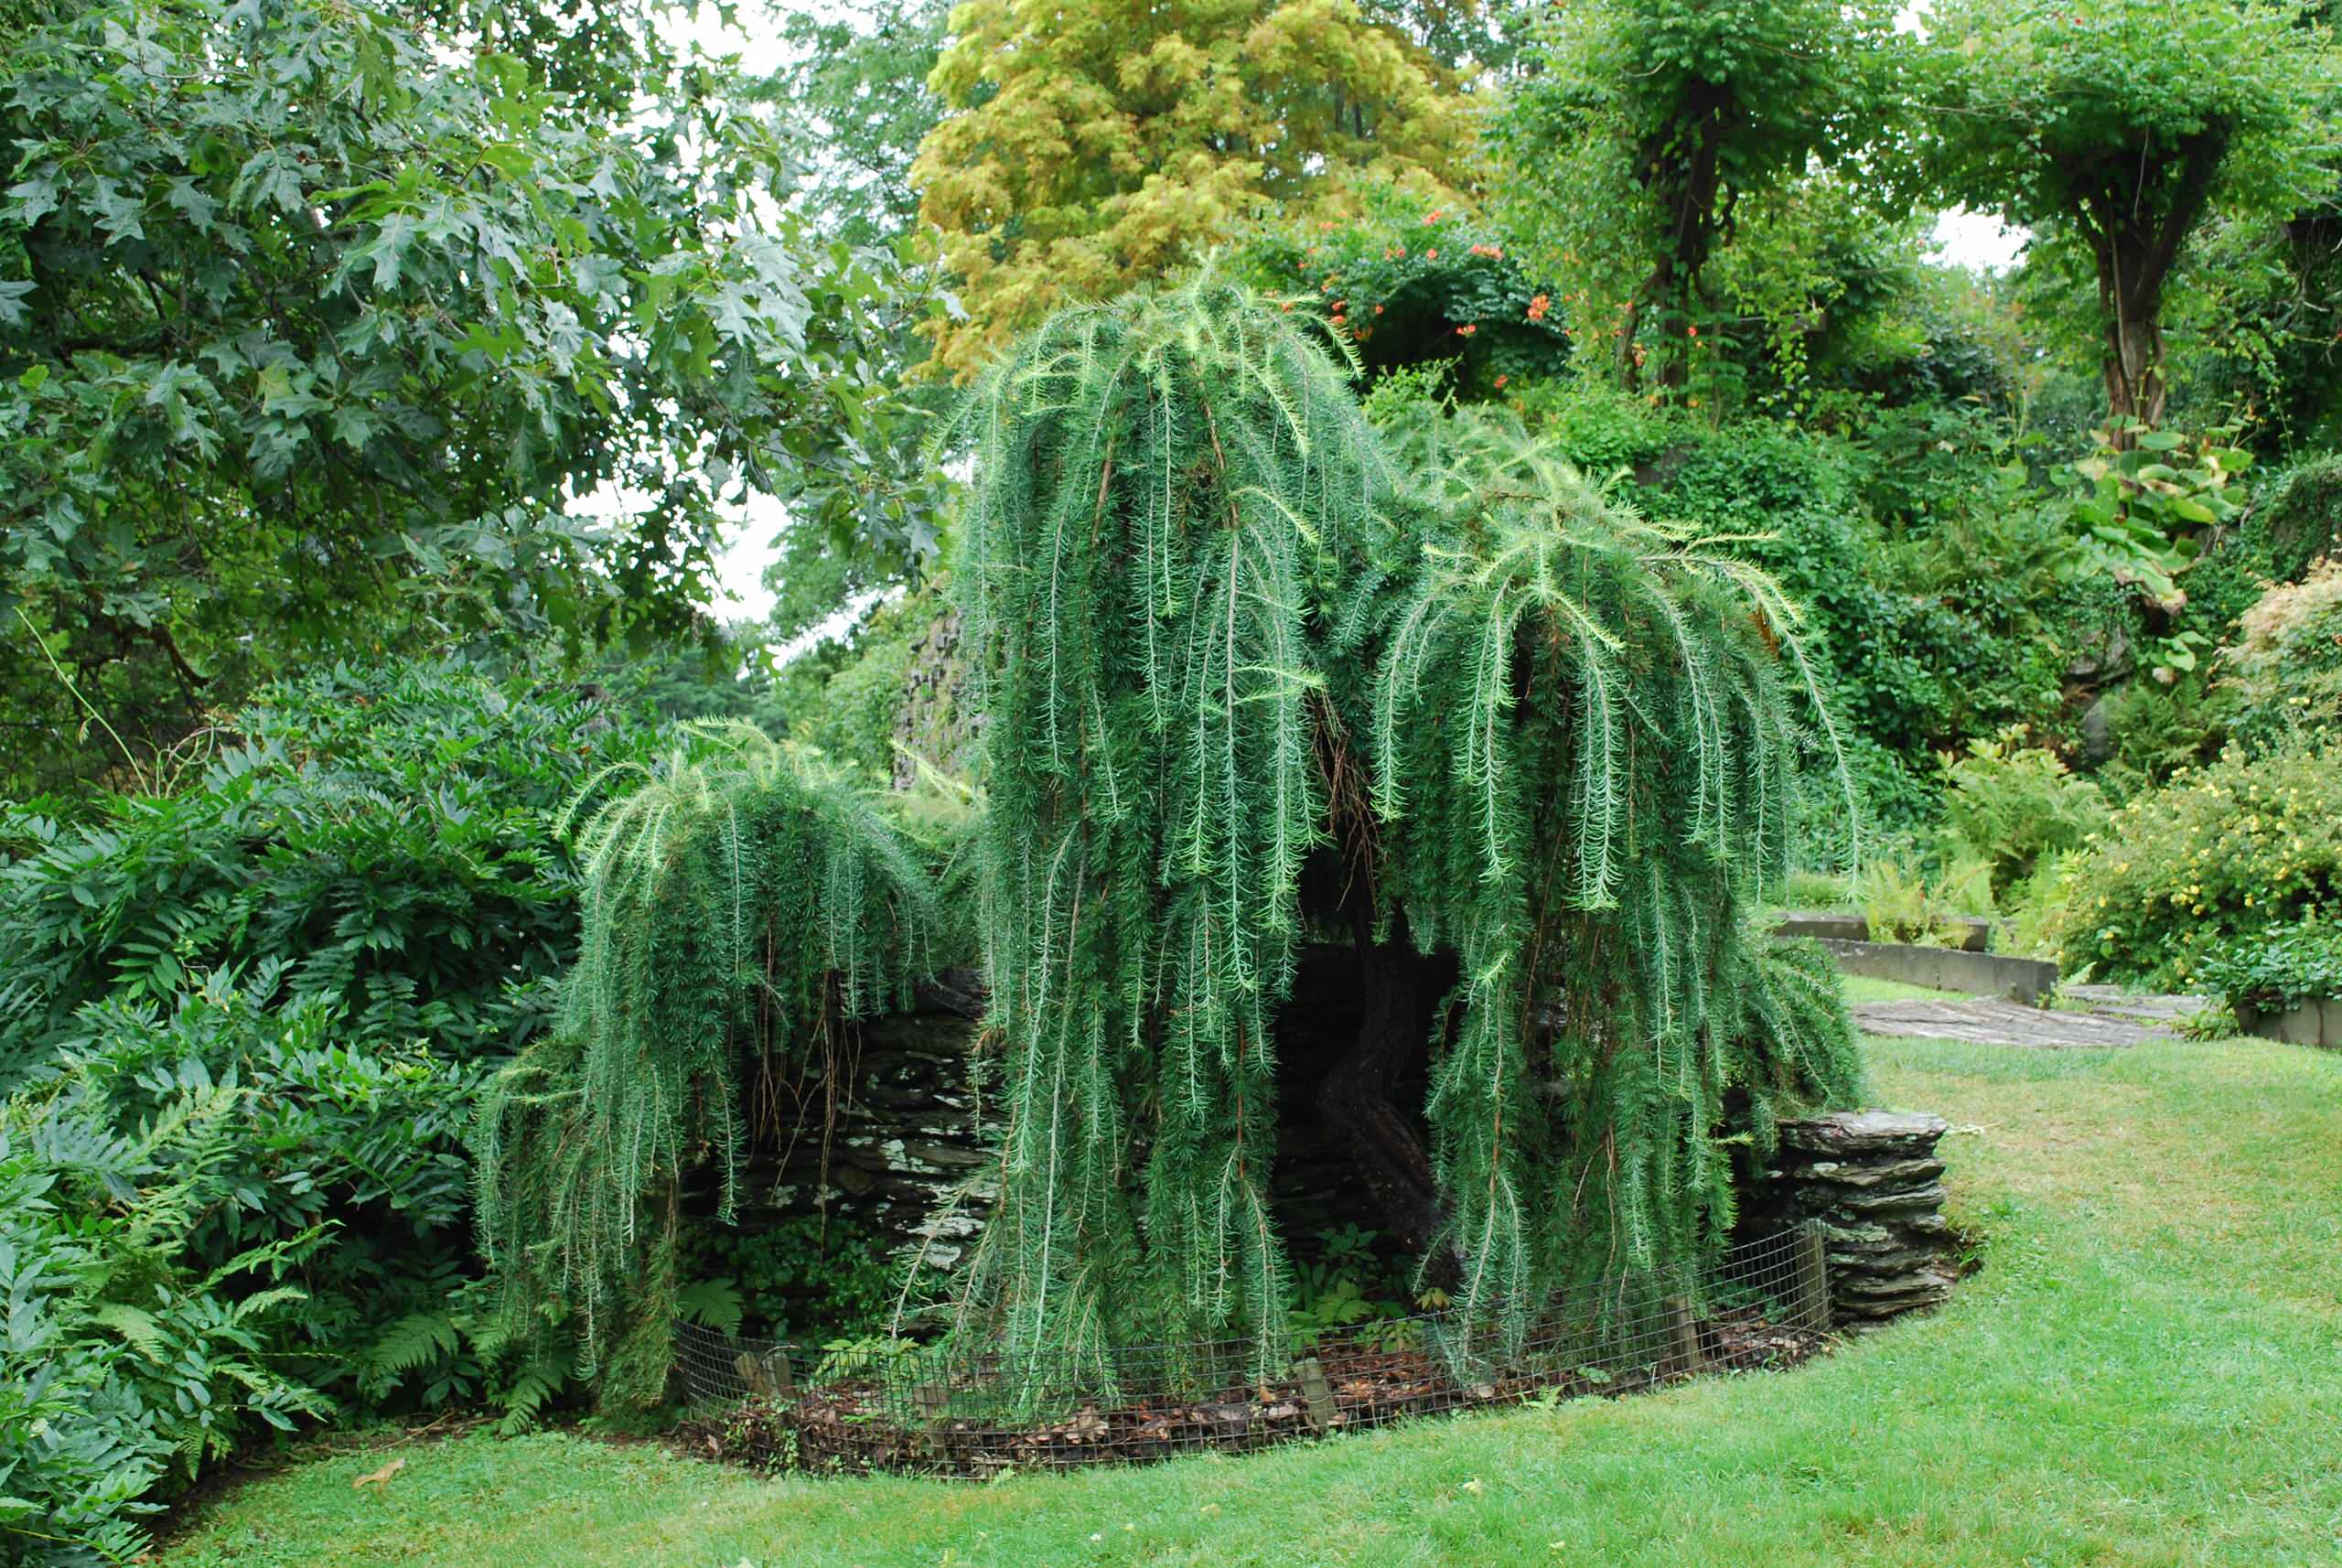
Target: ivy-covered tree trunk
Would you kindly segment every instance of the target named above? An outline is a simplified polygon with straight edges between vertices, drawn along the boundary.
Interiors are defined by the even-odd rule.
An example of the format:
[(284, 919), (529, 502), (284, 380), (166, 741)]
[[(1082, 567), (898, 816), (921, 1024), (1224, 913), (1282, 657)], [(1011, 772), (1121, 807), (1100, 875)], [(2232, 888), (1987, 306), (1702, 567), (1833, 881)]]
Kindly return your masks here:
[[(2227, 136), (2214, 128), (2187, 138), (2175, 149), (2143, 148), (2120, 155), (2083, 198), (2081, 228), (2094, 256), (2104, 338), (2102, 366), (2112, 443), (2120, 450), (2133, 446), (2136, 426), (2159, 426), (2165, 413), (2168, 393), (2160, 315), (2165, 286), (2178, 260), (2182, 243), (2202, 217), (2227, 146)], [(2143, 199), (2142, 183), (2175, 165), (2169, 192), (2153, 205)]]
[(2113, 446), (2127, 450), (2135, 444), (2128, 421), (2153, 427), (2162, 423), (2167, 403), (2164, 343), (2159, 324), (2159, 302), (2133, 298), (2125, 302), (2120, 290), (2106, 292), (2105, 349), (2102, 364)]
[[(1730, 134), (1728, 119), (1735, 108), (1725, 89), (1703, 82), (1687, 99), (1685, 123), (1671, 124), (1643, 139), (1637, 160), (1643, 182), (1658, 199), (1666, 225), (1654, 266), (1641, 291), (1631, 319), (1653, 314), (1662, 340), (1654, 380), (1671, 400), (1680, 397), (1690, 378), (1690, 330), (1698, 317), (1700, 279), (1719, 232), (1724, 188), (1722, 149)], [(1629, 390), (1638, 383), (1637, 347), (1631, 326), (1621, 343), (1621, 371)]]

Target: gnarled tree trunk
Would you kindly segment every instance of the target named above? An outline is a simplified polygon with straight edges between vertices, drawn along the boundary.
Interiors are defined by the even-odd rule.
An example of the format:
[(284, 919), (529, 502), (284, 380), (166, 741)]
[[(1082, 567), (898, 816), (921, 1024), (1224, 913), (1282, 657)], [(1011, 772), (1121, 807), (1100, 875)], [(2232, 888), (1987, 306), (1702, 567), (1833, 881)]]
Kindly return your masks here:
[[(2186, 237), (2203, 216), (2227, 144), (2226, 131), (2211, 126), (2172, 150), (2148, 149), (2113, 160), (2095, 180), (2079, 177), (2080, 226), (2094, 255), (2105, 341), (2102, 367), (2113, 446), (2123, 450), (2135, 445), (2129, 421), (2154, 427), (2163, 419), (2168, 399), (2160, 313), (2165, 286)], [(2177, 172), (2166, 172), (2175, 158)]]
[(2134, 444), (2132, 433), (2123, 427), (2128, 419), (2150, 427), (2161, 424), (2167, 403), (2164, 342), (2159, 322), (2163, 274), (2136, 280), (2136, 286), (2125, 287), (2121, 274), (2126, 258), (2134, 270), (2150, 265), (2149, 257), (2117, 247), (2100, 258), (2100, 289), (2105, 342), (2102, 371), (2115, 446), (2126, 449)]

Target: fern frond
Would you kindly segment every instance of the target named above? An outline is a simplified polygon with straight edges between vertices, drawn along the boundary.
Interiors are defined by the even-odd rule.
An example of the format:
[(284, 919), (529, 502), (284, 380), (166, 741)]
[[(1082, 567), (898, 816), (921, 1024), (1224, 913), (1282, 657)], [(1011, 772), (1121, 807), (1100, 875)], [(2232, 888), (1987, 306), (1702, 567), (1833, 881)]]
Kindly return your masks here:
[(675, 1294), (675, 1313), (680, 1319), (702, 1326), (727, 1337), (737, 1335), (744, 1316), (744, 1299), (737, 1286), (729, 1279), (719, 1278), (701, 1281)]
[(457, 1355), (462, 1343), (455, 1317), (444, 1311), (423, 1310), (405, 1314), (386, 1326), (378, 1338), (360, 1354), (361, 1364), (386, 1383), (444, 1358)]

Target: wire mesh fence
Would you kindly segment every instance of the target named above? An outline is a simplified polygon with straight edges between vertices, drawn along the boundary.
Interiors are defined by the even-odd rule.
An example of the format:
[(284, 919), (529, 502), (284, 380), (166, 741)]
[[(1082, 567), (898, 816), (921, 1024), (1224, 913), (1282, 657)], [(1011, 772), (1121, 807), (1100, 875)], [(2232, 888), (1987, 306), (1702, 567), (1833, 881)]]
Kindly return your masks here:
[(1252, 1340), (1136, 1348), (1119, 1352), (1112, 1379), (1081, 1374), (1045, 1358), (1008, 1358), (980, 1347), (868, 1340), (828, 1348), (731, 1338), (693, 1324), (678, 1325), (677, 1343), (695, 1433), (709, 1453), (753, 1464), (853, 1473), (886, 1470), (984, 1479), (1005, 1469), (1057, 1469), (1158, 1459), (1206, 1451), (1243, 1452), (1285, 1440), (1372, 1427), (1403, 1417), (1546, 1397), (1628, 1393), (1703, 1372), (1788, 1364), (1813, 1351), (1831, 1322), (1827, 1265), (1819, 1232), (1805, 1225), (1735, 1246), (1712, 1265), (1630, 1273), (1556, 1296), (1515, 1337), (1448, 1310), (1295, 1336), (1290, 1361), (1275, 1378), (1255, 1380)]

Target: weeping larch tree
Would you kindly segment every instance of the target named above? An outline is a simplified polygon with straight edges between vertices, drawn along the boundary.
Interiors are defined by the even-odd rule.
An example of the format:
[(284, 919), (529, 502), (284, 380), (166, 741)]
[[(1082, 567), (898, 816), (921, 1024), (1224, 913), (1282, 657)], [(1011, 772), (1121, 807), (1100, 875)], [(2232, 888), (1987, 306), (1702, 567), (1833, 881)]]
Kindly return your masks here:
[[(1721, 1247), (1733, 1218), (1730, 1144), (1766, 1144), (1778, 1108), (1850, 1093), (1856, 1058), (1834, 978), (1819, 959), (1774, 947), (1753, 924), (1765, 879), (1780, 872), (1801, 760), (1836, 755), (1789, 603), (1729, 546), (1640, 520), (1499, 420), (1452, 416), (1393, 441), (1370, 428), (1321, 328), (1209, 276), (1179, 291), (1058, 316), (981, 383), (978, 466), (961, 575), (983, 730), (983, 936), (1007, 1121), (995, 1208), (960, 1284), (959, 1320), (1006, 1351), (1111, 1380), (1120, 1345), (1245, 1337), (1264, 1377), (1285, 1354), (1286, 1254), (1267, 1199), (1275, 1111), (1273, 1021), (1305, 939), (1348, 940), (1358, 949), (1366, 1025), (1321, 1097), (1367, 1163), (1389, 1223), (1452, 1278), (1460, 1320), (1518, 1336), (1545, 1293), (1587, 1276), (1691, 1257)], [(1429, 1062), (1428, 1147), (1390, 1094), (1408, 1054)], [(1444, 950), (1458, 980), (1425, 997)]]
[[(1852, 1093), (1857, 1059), (1833, 973), (1818, 955), (1770, 944), (1756, 923), (1762, 887), (1782, 869), (1799, 780), (1842, 766), (1800, 641), (1799, 611), (1724, 538), (1687, 535), (1604, 498), (1505, 419), (1446, 413), (1380, 432), (1362, 414), (1338, 333), (1210, 274), (1183, 288), (1058, 315), (983, 380), (968, 407), (978, 456), (957, 581), (983, 729), (972, 858), (1002, 1133), (990, 1215), (954, 1282), (951, 1335), (1048, 1379), (1113, 1388), (1133, 1346), (1233, 1341), (1262, 1380), (1287, 1359), (1288, 1263), (1268, 1187), (1279, 1121), (1276, 1023), (1304, 950), (1339, 946), (1355, 964), (1362, 1022), (1316, 1097), (1359, 1163), (1381, 1227), (1418, 1249), (1473, 1339), (1516, 1343), (1552, 1290), (1716, 1252), (1733, 1225), (1733, 1148), (1767, 1152), (1778, 1112)], [(672, 1305), (674, 1194), (696, 1157), (736, 1170), (742, 1075), (779, 1060), (833, 1073), (838, 1030), (913, 977), (936, 924), (935, 854), (837, 778), (750, 746), (715, 768), (679, 758), (649, 790), (606, 807), (586, 836), (586, 946), (555, 1033), (508, 1075), (483, 1118), (485, 1228), (521, 1302), (583, 1301), (618, 1325), (647, 1393)]]

